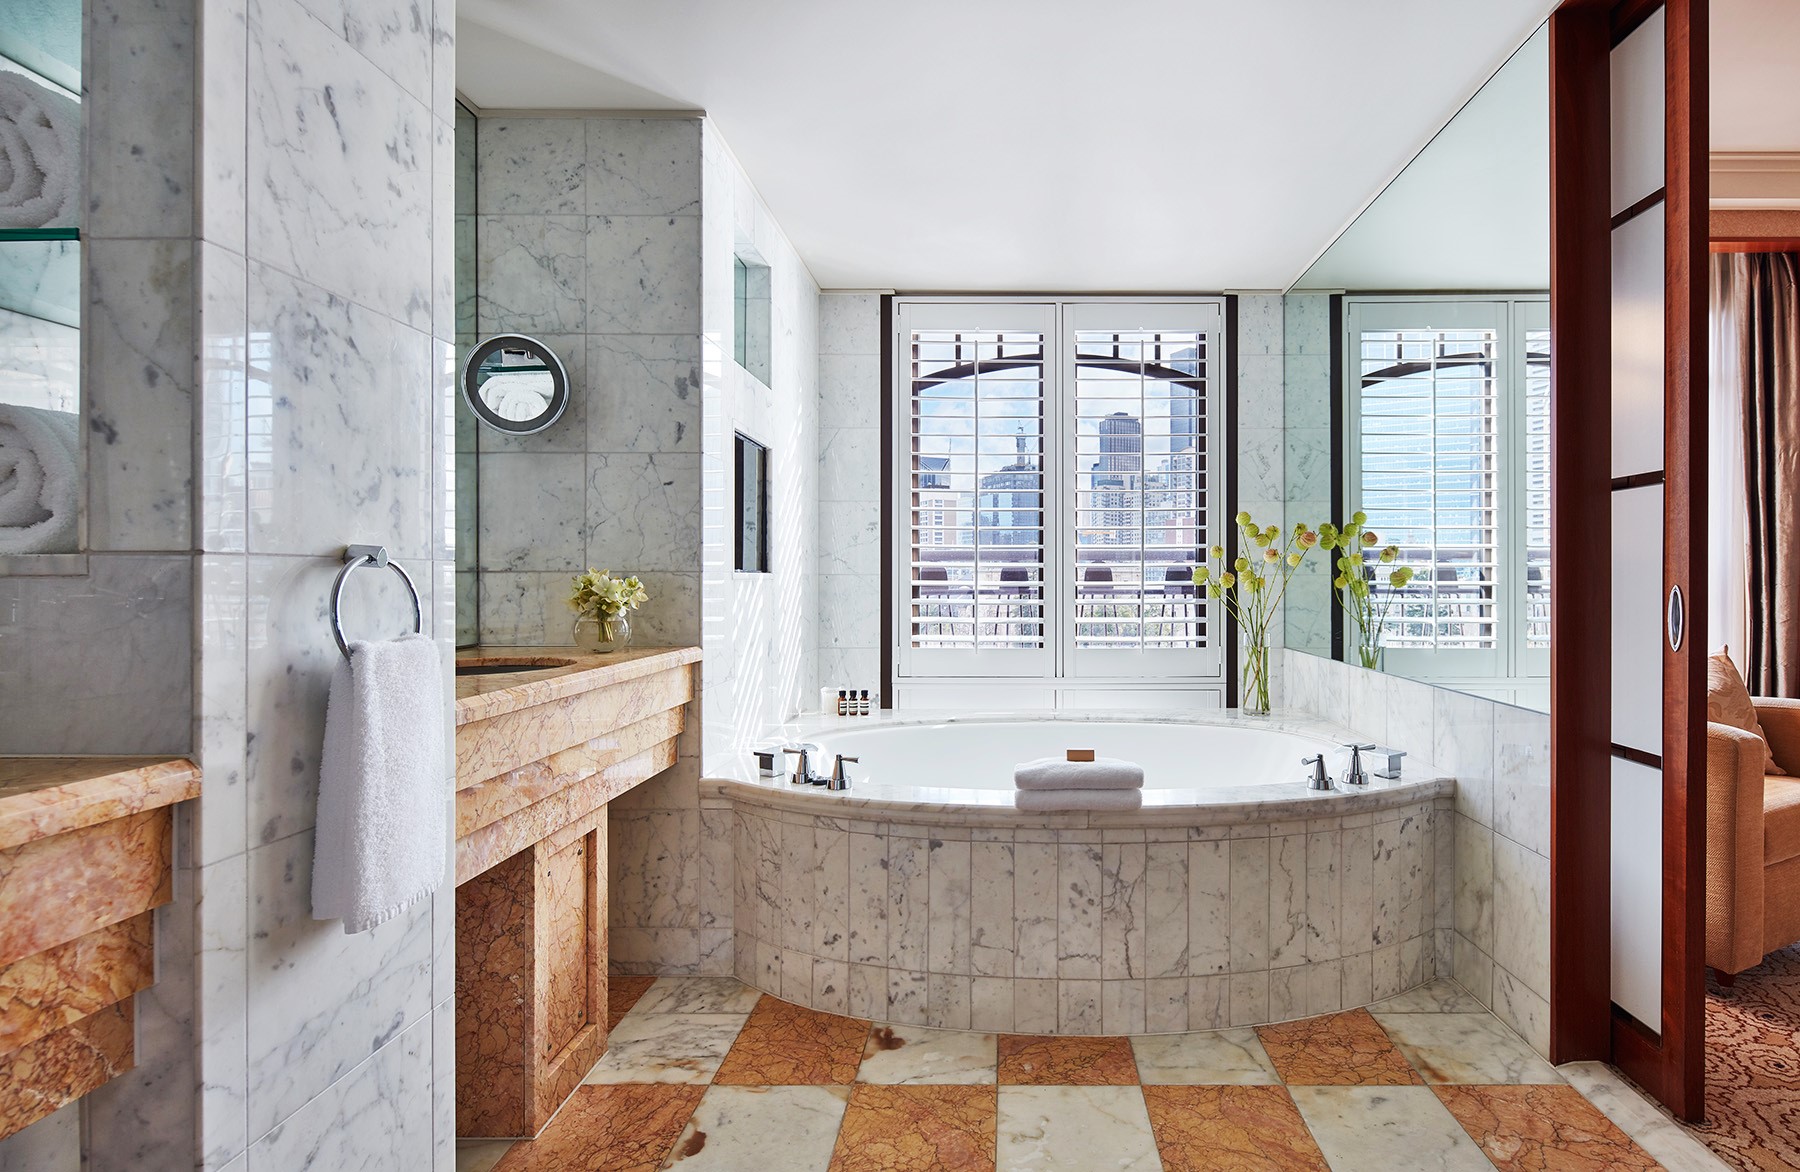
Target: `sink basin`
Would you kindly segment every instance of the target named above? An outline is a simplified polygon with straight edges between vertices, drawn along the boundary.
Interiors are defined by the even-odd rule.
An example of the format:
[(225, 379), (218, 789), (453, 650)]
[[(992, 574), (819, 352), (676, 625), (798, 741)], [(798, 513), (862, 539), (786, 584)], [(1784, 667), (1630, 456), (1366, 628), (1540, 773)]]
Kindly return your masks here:
[(491, 658), (460, 660), (456, 663), (456, 676), (471, 676), (501, 674), (514, 674), (557, 669), (575, 664), (576, 660), (568, 658), (548, 656), (526, 658)]

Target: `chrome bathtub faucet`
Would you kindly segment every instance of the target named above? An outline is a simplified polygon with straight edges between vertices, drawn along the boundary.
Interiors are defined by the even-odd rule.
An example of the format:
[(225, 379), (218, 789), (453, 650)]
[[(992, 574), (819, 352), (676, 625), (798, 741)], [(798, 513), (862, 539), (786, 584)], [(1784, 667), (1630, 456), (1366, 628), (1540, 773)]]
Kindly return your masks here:
[(808, 784), (825, 786), (829, 784), (830, 779), (815, 772), (812, 764), (814, 756), (821, 751), (818, 745), (810, 743), (800, 743), (784, 747), (783, 752), (797, 757), (794, 770), (790, 778), (791, 785)]
[(1351, 742), (1341, 746), (1350, 750), (1350, 761), (1340, 784), (1345, 786), (1364, 787), (1369, 783), (1369, 775), (1362, 762), (1361, 752), (1373, 750), (1377, 747), (1373, 743), (1362, 744)]
[(845, 770), (845, 763), (859, 763), (859, 757), (836, 754), (834, 769), (826, 788), (835, 791), (847, 791), (850, 787), (850, 780)]
[(1322, 752), (1309, 757), (1303, 757), (1300, 763), (1312, 767), (1312, 773), (1309, 779), (1307, 788), (1312, 791), (1328, 791), (1332, 789), (1332, 783), (1326, 768), (1324, 756)]

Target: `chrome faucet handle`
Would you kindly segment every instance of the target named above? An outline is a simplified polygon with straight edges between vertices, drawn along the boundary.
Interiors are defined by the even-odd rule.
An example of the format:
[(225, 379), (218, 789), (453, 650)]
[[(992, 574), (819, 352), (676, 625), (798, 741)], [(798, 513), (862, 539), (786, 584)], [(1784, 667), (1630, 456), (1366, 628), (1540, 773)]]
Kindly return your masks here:
[(1374, 750), (1376, 746), (1372, 743), (1362, 743), (1351, 742), (1344, 743), (1342, 747), (1349, 749), (1351, 753), (1350, 761), (1343, 780), (1343, 784), (1360, 787), (1368, 784), (1369, 776), (1362, 763), (1361, 752)]
[(796, 767), (790, 779), (792, 784), (822, 783), (825, 779), (819, 777), (813, 772), (812, 755), (820, 751), (816, 744), (806, 743), (798, 743), (793, 745), (785, 746), (782, 751), (786, 754), (798, 756)]
[(859, 763), (859, 757), (836, 754), (834, 769), (828, 784), (826, 788), (836, 791), (847, 791), (850, 787), (850, 780), (845, 771), (844, 767), (846, 763)]
[(1301, 763), (1312, 767), (1312, 774), (1308, 781), (1308, 789), (1315, 791), (1329, 791), (1331, 787), (1331, 780), (1328, 774), (1323, 753), (1322, 752), (1309, 757), (1302, 757)]

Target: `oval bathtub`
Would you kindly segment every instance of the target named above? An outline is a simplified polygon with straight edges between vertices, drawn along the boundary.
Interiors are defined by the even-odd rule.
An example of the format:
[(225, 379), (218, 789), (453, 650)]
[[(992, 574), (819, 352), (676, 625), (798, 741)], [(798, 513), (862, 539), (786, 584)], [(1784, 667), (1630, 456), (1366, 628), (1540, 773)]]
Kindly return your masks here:
[[(734, 966), (737, 977), (788, 1001), (878, 1021), (980, 1031), (1081, 1035), (1187, 1031), (1269, 1022), (1366, 1005), (1448, 973), (1453, 922), (1451, 782), (1413, 756), (1406, 777), (1353, 793), (1314, 793), (1304, 786), (1299, 756), (1350, 740), (1349, 730), (1306, 719), (1253, 719), (1217, 712), (1187, 715), (1058, 714), (1025, 718), (926, 715), (822, 721), (783, 728), (769, 741), (817, 743), (825, 770), (835, 752), (860, 757), (847, 793), (757, 776), (752, 756), (711, 763), (702, 788), (703, 819), (715, 826), (730, 811)], [(1072, 746), (1138, 761), (1147, 770), (1143, 809), (1131, 812), (1027, 814), (1012, 807), (1012, 766)]]

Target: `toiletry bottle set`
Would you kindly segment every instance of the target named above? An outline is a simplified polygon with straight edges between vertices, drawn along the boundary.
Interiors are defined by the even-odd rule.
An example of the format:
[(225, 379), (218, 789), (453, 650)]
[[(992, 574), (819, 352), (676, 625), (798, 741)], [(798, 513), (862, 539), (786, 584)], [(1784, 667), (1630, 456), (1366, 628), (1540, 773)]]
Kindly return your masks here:
[[(828, 707), (826, 711), (842, 717), (874, 715), (875, 706), (868, 689), (837, 689), (834, 707)], [(828, 687), (825, 692), (831, 692)]]

